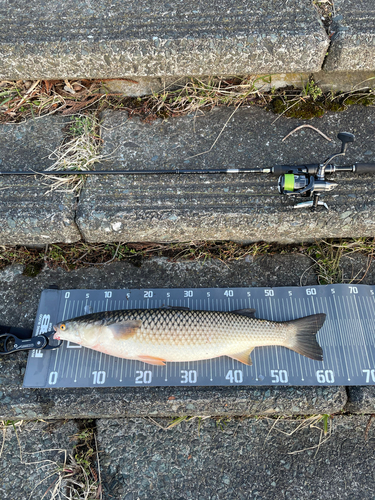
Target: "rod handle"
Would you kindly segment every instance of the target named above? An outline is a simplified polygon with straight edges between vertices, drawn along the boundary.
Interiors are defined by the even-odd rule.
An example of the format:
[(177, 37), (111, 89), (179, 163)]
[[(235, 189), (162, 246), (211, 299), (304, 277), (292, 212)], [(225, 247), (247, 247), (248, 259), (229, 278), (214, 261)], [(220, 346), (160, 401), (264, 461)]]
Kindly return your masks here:
[(373, 174), (375, 174), (375, 163), (359, 163), (355, 164), (355, 173), (362, 174), (368, 173)]
[(295, 174), (306, 173), (313, 175), (317, 173), (319, 168), (319, 164), (306, 164), (304, 165), (276, 165), (272, 167), (272, 174), (275, 175)]

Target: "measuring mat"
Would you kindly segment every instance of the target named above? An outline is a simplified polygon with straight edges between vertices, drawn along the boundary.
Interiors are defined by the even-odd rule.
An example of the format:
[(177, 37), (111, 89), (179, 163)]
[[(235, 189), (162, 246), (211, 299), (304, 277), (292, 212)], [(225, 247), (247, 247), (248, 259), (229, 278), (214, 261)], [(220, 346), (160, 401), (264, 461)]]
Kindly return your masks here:
[(43, 290), (34, 327), (35, 336), (52, 330), (55, 323), (93, 312), (126, 309), (151, 309), (165, 306), (186, 307), (195, 310), (230, 311), (247, 308), (256, 309), (255, 317), (275, 321), (291, 320), (317, 313), (327, 314), (325, 323), (317, 335), (317, 339), (323, 350), (324, 361), (313, 361), (286, 348), (277, 346), (255, 348), (251, 355), (253, 366), (248, 366), (225, 356), (209, 360), (192, 362), (167, 362), (165, 366), (153, 366), (140, 361), (121, 359), (91, 350), (69, 342), (64, 342), (60, 348), (51, 351), (33, 350), (29, 355), (23, 386), (34, 388), (74, 387), (163, 386), (279, 385), (335, 385), (339, 386), (356, 385), (375, 385), (375, 286), (359, 285), (355, 286), (339, 284), (312, 287), (162, 289), (96, 290)]

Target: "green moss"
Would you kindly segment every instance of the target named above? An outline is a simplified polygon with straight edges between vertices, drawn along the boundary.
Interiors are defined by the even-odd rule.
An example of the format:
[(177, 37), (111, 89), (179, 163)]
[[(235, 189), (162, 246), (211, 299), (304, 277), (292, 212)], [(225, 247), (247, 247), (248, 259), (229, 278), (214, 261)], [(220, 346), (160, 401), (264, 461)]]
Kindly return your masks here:
[(292, 103), (284, 100), (280, 98), (275, 98), (271, 103), (271, 108), (274, 113), (279, 114), (285, 114), (283, 115), (290, 118), (307, 119), (311, 119), (315, 117), (320, 117), (324, 115), (325, 111), (323, 106), (319, 102), (315, 101), (306, 100), (302, 100)]
[(345, 108), (346, 107), (342, 104), (336, 101), (332, 101), (326, 104), (326, 109), (333, 112), (340, 112), (344, 110)]
[[(301, 119), (310, 119), (323, 116), (327, 111), (336, 112), (341, 112), (347, 108), (347, 101), (344, 103), (337, 100), (332, 101), (331, 99), (325, 98), (310, 100), (312, 99), (288, 100), (287, 95), (284, 99), (277, 97), (271, 101), (270, 109), (277, 114), (283, 114), (287, 117)], [(354, 104), (358, 104), (356, 100)]]
[(26, 265), (24, 270), (23, 273), (24, 276), (32, 277), (36, 277), (42, 270), (43, 266), (43, 262), (34, 262)]
[(344, 100), (344, 102), (346, 106), (353, 105), (358, 105), (369, 106), (374, 104), (375, 100), (375, 96), (371, 95), (363, 96), (359, 96), (353, 95)]

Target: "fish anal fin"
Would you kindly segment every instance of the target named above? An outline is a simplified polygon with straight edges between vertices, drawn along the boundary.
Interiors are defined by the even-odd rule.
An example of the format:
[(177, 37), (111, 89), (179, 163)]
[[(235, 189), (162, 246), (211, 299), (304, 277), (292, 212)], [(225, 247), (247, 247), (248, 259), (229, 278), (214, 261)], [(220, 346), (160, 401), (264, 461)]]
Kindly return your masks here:
[(166, 360), (161, 358), (150, 356), (138, 356), (138, 360), (152, 365), (165, 366), (165, 362)]
[(129, 321), (107, 325), (107, 328), (111, 330), (113, 337), (117, 340), (125, 340), (130, 338), (137, 334), (142, 324), (142, 320), (129, 320)]
[(233, 314), (237, 314), (247, 316), (253, 318), (255, 317), (255, 313), (256, 311), (255, 309), (247, 308), (245, 309), (240, 309), (232, 311)]
[(250, 366), (252, 365), (252, 361), (250, 355), (254, 348), (255, 347), (253, 347), (244, 351), (234, 354), (227, 355), (230, 357), (246, 365)]

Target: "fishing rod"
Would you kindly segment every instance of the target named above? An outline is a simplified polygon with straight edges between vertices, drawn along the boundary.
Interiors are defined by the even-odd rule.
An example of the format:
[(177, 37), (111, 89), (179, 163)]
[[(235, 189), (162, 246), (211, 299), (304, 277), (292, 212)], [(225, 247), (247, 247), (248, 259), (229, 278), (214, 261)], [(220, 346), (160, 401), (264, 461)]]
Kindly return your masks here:
[(19, 171), (0, 171), (0, 176), (26, 176), (35, 175), (52, 176), (87, 175), (97, 176), (102, 175), (170, 175), (175, 174), (179, 175), (256, 174), (267, 174), (278, 176), (278, 190), (281, 195), (313, 199), (297, 203), (293, 208), (303, 208), (310, 207), (314, 211), (319, 206), (323, 206), (328, 209), (327, 204), (320, 200), (320, 196), (324, 193), (332, 191), (338, 184), (325, 179), (325, 175), (337, 172), (350, 172), (358, 174), (375, 174), (375, 163), (359, 163), (349, 166), (339, 166), (329, 163), (339, 156), (345, 156), (348, 144), (355, 140), (354, 134), (346, 132), (340, 132), (337, 137), (342, 142), (341, 151), (332, 155), (321, 164), (289, 165), (276, 165), (272, 167), (260, 168), (196, 169), (142, 170), (111, 170), (77, 171), (68, 170), (58, 171), (47, 170), (38, 172), (33, 170)]

